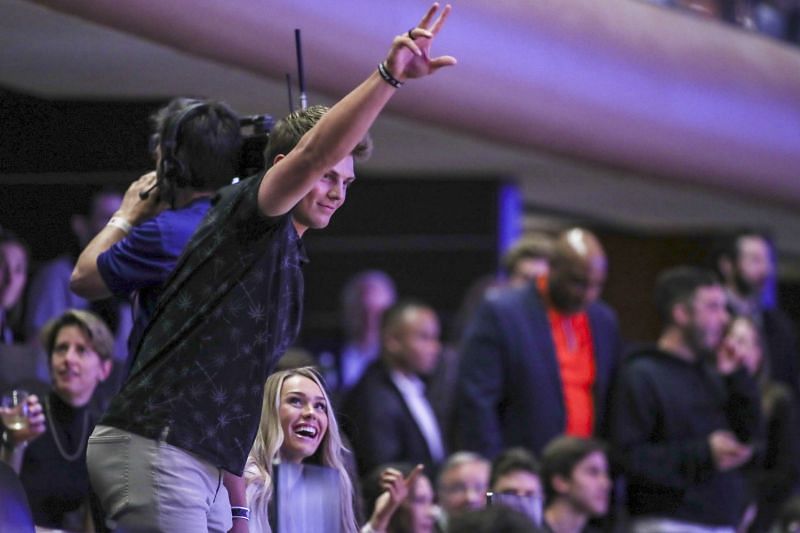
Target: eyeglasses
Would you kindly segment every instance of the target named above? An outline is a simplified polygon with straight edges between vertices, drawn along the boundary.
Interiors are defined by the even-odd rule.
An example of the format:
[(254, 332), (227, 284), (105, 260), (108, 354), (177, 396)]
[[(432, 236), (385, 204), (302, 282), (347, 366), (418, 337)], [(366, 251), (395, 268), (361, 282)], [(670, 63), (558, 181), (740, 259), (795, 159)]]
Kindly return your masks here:
[(457, 494), (469, 493), (470, 492), (482, 494), (486, 492), (487, 486), (484, 484), (473, 484), (457, 483), (453, 483), (442, 487), (443, 492), (450, 495)]
[(501, 505), (518, 511), (528, 516), (538, 527), (542, 522), (543, 497), (538, 494), (523, 494), (513, 491), (505, 491), (501, 492), (486, 492), (487, 505)]

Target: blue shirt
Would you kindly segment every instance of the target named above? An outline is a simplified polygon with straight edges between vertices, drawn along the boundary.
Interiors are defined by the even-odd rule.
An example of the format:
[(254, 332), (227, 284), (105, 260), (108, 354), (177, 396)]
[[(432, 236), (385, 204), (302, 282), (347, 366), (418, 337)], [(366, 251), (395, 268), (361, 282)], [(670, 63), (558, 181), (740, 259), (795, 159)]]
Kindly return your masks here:
[(134, 303), (135, 323), (128, 342), (129, 356), (131, 360), (143, 332), (153, 313), (164, 284), (173, 270), (186, 245), (210, 207), (210, 197), (195, 200), (181, 209), (164, 211), (157, 216), (133, 228), (129, 235), (98, 256), (97, 261), (98, 270), (106, 285), (113, 294), (119, 297), (131, 296)]

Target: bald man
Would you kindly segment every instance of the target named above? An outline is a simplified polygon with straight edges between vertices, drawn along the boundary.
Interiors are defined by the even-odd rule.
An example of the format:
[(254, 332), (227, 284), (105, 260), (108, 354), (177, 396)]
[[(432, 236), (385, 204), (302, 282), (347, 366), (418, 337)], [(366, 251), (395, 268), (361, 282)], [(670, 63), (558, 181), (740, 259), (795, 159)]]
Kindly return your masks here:
[(475, 451), (492, 458), (509, 446), (523, 446), (538, 455), (551, 439), (563, 433), (586, 438), (598, 434), (604, 423), (608, 390), (620, 353), (620, 342), (616, 314), (599, 299), (608, 272), (606, 255), (597, 237), (583, 228), (574, 228), (561, 233), (556, 242), (548, 276), (541, 277), (530, 286), (492, 294), (482, 303), (465, 335), (460, 370), (456, 420), (457, 442), (461, 448)]

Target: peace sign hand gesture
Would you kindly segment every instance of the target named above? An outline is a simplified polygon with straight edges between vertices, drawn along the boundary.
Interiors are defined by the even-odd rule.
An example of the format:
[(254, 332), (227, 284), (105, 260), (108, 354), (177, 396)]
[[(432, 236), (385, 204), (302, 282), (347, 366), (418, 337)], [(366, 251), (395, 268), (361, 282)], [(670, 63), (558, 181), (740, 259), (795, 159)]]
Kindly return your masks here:
[(418, 25), (402, 35), (396, 36), (384, 64), (391, 75), (401, 82), (407, 79), (417, 78), (429, 75), (442, 67), (455, 65), (457, 61), (453, 56), (445, 55), (433, 58), (430, 55), (431, 46), (434, 38), (442, 28), (452, 8), (449, 4), (444, 7), (436, 20), (433, 20), (439, 8), (439, 4), (434, 2)]

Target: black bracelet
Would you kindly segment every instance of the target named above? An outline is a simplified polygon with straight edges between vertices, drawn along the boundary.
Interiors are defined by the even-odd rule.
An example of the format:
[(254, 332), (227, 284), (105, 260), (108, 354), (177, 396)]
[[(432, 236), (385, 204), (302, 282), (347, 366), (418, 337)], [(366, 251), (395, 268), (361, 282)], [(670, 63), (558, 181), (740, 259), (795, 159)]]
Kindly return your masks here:
[(232, 505), (231, 510), (233, 519), (243, 519), (249, 521), (250, 516), (250, 509), (245, 507), (233, 506)]
[(378, 66), (378, 71), (382, 79), (394, 87), (397, 88), (401, 87), (404, 84), (392, 76), (385, 64), (385, 62), (381, 62)]

